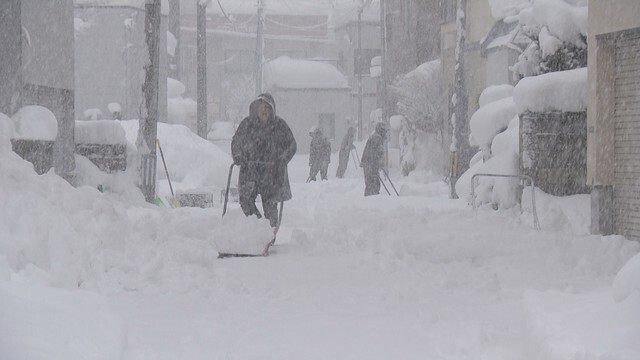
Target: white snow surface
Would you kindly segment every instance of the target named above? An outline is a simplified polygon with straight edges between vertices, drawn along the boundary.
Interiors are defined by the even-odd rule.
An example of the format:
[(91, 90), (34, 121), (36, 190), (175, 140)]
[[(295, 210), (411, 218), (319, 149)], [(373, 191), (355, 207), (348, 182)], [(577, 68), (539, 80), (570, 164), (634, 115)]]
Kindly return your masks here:
[(628, 261), (619, 272), (614, 280), (612, 290), (614, 299), (617, 301), (622, 301), (635, 293), (640, 296), (640, 253)]
[(588, 14), (588, 6), (574, 6), (562, 0), (535, 0), (532, 9), (535, 20), (539, 25), (548, 27), (550, 33), (561, 40), (565, 42), (573, 43), (579, 46), (586, 46), (579, 36), (581, 35), (586, 36), (587, 32)]
[(471, 131), (470, 138), (470, 142), (471, 146), (489, 147), (495, 136), (506, 129), (509, 123), (518, 113), (516, 109), (516, 105), (513, 97), (508, 97), (489, 103), (479, 108), (472, 116), (470, 120), (470, 127)]
[(58, 131), (58, 123), (54, 114), (48, 109), (42, 106), (36, 105), (29, 105), (21, 108), (11, 117), (15, 125), (15, 138), (23, 139), (55, 141)]
[(587, 107), (587, 67), (571, 70), (547, 73), (542, 75), (525, 77), (516, 85), (512, 95), (517, 107), (518, 114), (525, 111), (540, 112), (554, 111), (575, 112), (585, 111)]
[[(283, 222), (274, 248), (269, 257), (218, 259), (214, 238), (222, 233), (221, 203), (212, 208), (167, 208), (115, 197), (86, 186), (74, 188), (51, 172), (38, 176), (30, 165), (12, 152), (8, 137), (0, 136), (0, 323), (2, 359), (330, 359), (602, 359), (635, 360), (640, 358), (640, 297), (636, 291), (616, 302), (611, 294), (614, 280), (638, 284), (637, 261), (640, 244), (619, 236), (588, 236), (588, 196), (557, 198), (535, 191), (542, 231), (533, 230), (529, 195), (523, 196), (523, 210), (495, 211), (483, 205), (474, 213), (464, 199), (449, 200), (447, 184), (427, 176), (404, 178), (393, 168), (390, 176), (403, 196), (363, 196), (362, 171), (350, 165), (345, 178), (307, 184), (308, 156), (296, 156), (288, 167), (294, 199), (285, 203)], [(212, 177), (226, 178), (230, 157), (178, 125), (159, 124), (158, 134), (171, 172), (211, 170)], [(132, 133), (135, 121), (122, 122), (128, 136)], [(335, 173), (337, 154), (333, 154), (329, 174)], [(230, 203), (230, 211), (238, 211), (238, 203)], [(161, 186), (160, 196), (169, 191)], [(627, 291), (632, 285), (619, 285)]]
[(503, 99), (512, 96), (514, 87), (508, 84), (504, 84), (500, 85), (496, 85), (490, 86), (484, 89), (480, 95), (479, 100), (479, 106), (481, 107), (486, 105), (489, 103)]
[(93, 120), (89, 121), (75, 121), (75, 143), (80, 144), (127, 144), (127, 141), (124, 130), (119, 122), (111, 120)]
[(298, 59), (294, 59), (287, 56), (282, 56), (268, 62), (263, 66), (264, 80), (264, 86), (266, 89), (275, 88), (293, 88), (297, 89), (306, 88), (325, 89), (348, 88), (348, 79), (334, 66), (325, 62)]
[(11, 138), (15, 136), (15, 125), (12, 119), (3, 113), (0, 113), (0, 134), (7, 137)]
[(523, 8), (531, 6), (531, 0), (488, 0), (491, 10), (492, 17), (496, 20), (501, 20), (510, 17), (518, 15)]

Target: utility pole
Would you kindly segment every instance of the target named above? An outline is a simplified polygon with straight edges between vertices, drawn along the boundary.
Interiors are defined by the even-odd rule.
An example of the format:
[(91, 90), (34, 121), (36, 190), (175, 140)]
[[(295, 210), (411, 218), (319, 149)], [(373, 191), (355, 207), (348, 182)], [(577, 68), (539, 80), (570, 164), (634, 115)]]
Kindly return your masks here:
[(385, 121), (388, 117), (387, 92), (387, 75), (388, 71), (387, 66), (387, 36), (388, 36), (386, 16), (386, 0), (380, 0), (380, 10), (381, 38), (381, 59), (380, 90), (379, 88), (380, 93), (382, 110), (382, 120)]
[(464, 145), (463, 131), (466, 125), (468, 108), (468, 98), (465, 74), (465, 57), (466, 23), (466, 8), (467, 0), (457, 0), (456, 22), (457, 34), (457, 38), (455, 52), (455, 73), (453, 94), (450, 102), (451, 110), (451, 117), (452, 139), (450, 149), (451, 153), (450, 158), (450, 176), (451, 198), (458, 198), (455, 189), (455, 185), (460, 175), (460, 161), (466, 161), (466, 147)]
[(144, 67), (145, 73), (145, 78), (142, 88), (144, 100), (144, 112), (141, 117), (137, 143), (138, 150), (141, 155), (140, 170), (140, 186), (147, 202), (153, 202), (155, 198), (156, 176), (155, 177), (156, 163), (156, 150), (157, 126), (159, 111), (158, 101), (159, 93), (159, 67), (160, 59), (159, 52), (161, 11), (161, 0), (146, 0), (145, 7), (145, 38), (149, 59)]
[(196, 41), (197, 51), (197, 135), (206, 139), (207, 135), (207, 124), (208, 120), (207, 107), (207, 74), (206, 63), (207, 59), (206, 44), (206, 8), (210, 1), (211, 0), (199, 0), (197, 6), (197, 37)]
[(168, 24), (169, 32), (175, 37), (176, 41), (176, 46), (173, 58), (170, 63), (169, 70), (170, 77), (175, 79), (180, 80), (180, 0), (169, 0), (169, 13)]
[(0, 86), (0, 113), (4, 113), (8, 116), (12, 116), (21, 106), (21, 94), (23, 86), (22, 73), (22, 21), (21, 0), (6, 0), (0, 2), (0, 46), (3, 50), (0, 53), (0, 78), (2, 82), (2, 86)]
[(264, 16), (264, 7), (265, 5), (264, 0), (257, 0), (258, 9), (257, 12), (256, 50), (255, 69), (255, 92), (256, 96), (262, 93), (263, 82), (263, 78), (262, 67), (264, 60), (264, 42), (263, 31), (265, 19)]
[(357, 24), (358, 46), (356, 62), (359, 64), (358, 69), (357, 79), (358, 85), (358, 109), (357, 128), (358, 140), (362, 141), (363, 138), (362, 133), (363, 129), (362, 102), (362, 57), (362, 23), (361, 25), (362, 17), (363, 5), (361, 5), (358, 13)]
[(359, 6), (357, 17), (357, 41), (358, 47), (356, 61), (358, 65), (357, 81), (358, 85), (358, 109), (357, 128), (358, 140), (361, 141), (363, 140), (363, 108), (362, 99), (363, 95), (362, 82), (363, 61), (362, 42), (362, 14), (365, 8), (371, 4), (371, 0), (367, 0), (362, 2)]

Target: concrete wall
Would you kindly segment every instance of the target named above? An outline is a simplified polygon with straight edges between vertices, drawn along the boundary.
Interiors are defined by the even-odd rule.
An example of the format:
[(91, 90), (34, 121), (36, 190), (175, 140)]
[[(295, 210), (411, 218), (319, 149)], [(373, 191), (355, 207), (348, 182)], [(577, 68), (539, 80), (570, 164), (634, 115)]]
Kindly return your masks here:
[(605, 1), (589, 0), (588, 41), (589, 46), (588, 57), (588, 98), (587, 121), (588, 130), (587, 141), (587, 184), (592, 185), (610, 185), (613, 181), (613, 166), (614, 132), (613, 109), (615, 104), (613, 84), (613, 78), (615, 74), (614, 63), (614, 47), (613, 39), (595, 40), (601, 35), (634, 28), (640, 27), (640, 2), (636, 0), (615, 0)]

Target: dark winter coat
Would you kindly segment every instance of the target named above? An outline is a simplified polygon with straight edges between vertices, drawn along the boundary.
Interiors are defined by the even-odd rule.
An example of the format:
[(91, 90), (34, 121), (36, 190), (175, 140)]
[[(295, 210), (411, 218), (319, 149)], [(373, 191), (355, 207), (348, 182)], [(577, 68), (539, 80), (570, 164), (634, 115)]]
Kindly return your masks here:
[(312, 166), (315, 164), (330, 163), (331, 153), (331, 145), (328, 139), (320, 133), (316, 133), (318, 134), (314, 134), (311, 142), (310, 147), (309, 165)]
[[(292, 197), (288, 176), (287, 165), (296, 153), (297, 145), (291, 130), (285, 121), (276, 115), (276, 109), (275, 102), (270, 94), (262, 94), (250, 104), (249, 116), (242, 120), (232, 139), (231, 148), (234, 163), (240, 165), (239, 184), (240, 191), (243, 187), (256, 186), (263, 200), (271, 200), (277, 202), (288, 200)], [(270, 119), (262, 120), (257, 116), (258, 105), (263, 101), (270, 105), (272, 109), (272, 115)]]
[(375, 133), (370, 136), (365, 145), (362, 156), (361, 163), (361, 167), (368, 169), (373, 169), (377, 170), (383, 167), (384, 155), (384, 140), (386, 136), (386, 128), (383, 126), (377, 126)]

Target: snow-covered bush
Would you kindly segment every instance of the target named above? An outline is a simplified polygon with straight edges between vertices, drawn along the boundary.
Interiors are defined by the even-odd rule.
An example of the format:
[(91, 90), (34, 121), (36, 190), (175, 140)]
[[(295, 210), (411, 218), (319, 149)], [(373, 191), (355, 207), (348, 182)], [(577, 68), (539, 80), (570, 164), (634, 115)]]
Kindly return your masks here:
[(518, 62), (511, 68), (516, 78), (520, 79), (524, 77), (533, 76), (550, 72), (570, 70), (586, 66), (587, 58), (586, 30), (587, 26), (587, 6), (573, 6), (571, 1), (557, 0), (539, 0), (534, 2), (532, 6), (524, 9), (519, 13), (518, 18), (523, 34), (531, 38), (531, 43), (520, 56)]
[(428, 170), (442, 173), (442, 140), (446, 125), (442, 113), (442, 94), (440, 90), (440, 60), (435, 60), (421, 65), (414, 70), (396, 79), (390, 88), (397, 98), (397, 109), (403, 120), (398, 120), (400, 127), (400, 135), (401, 165), (402, 171), (405, 176), (414, 170)]
[(185, 85), (181, 82), (175, 79), (167, 78), (167, 99), (168, 123), (173, 124), (184, 125), (191, 129), (193, 132), (197, 132), (197, 124), (196, 120), (197, 110), (197, 104), (192, 98), (184, 98), (183, 95), (186, 89)]

